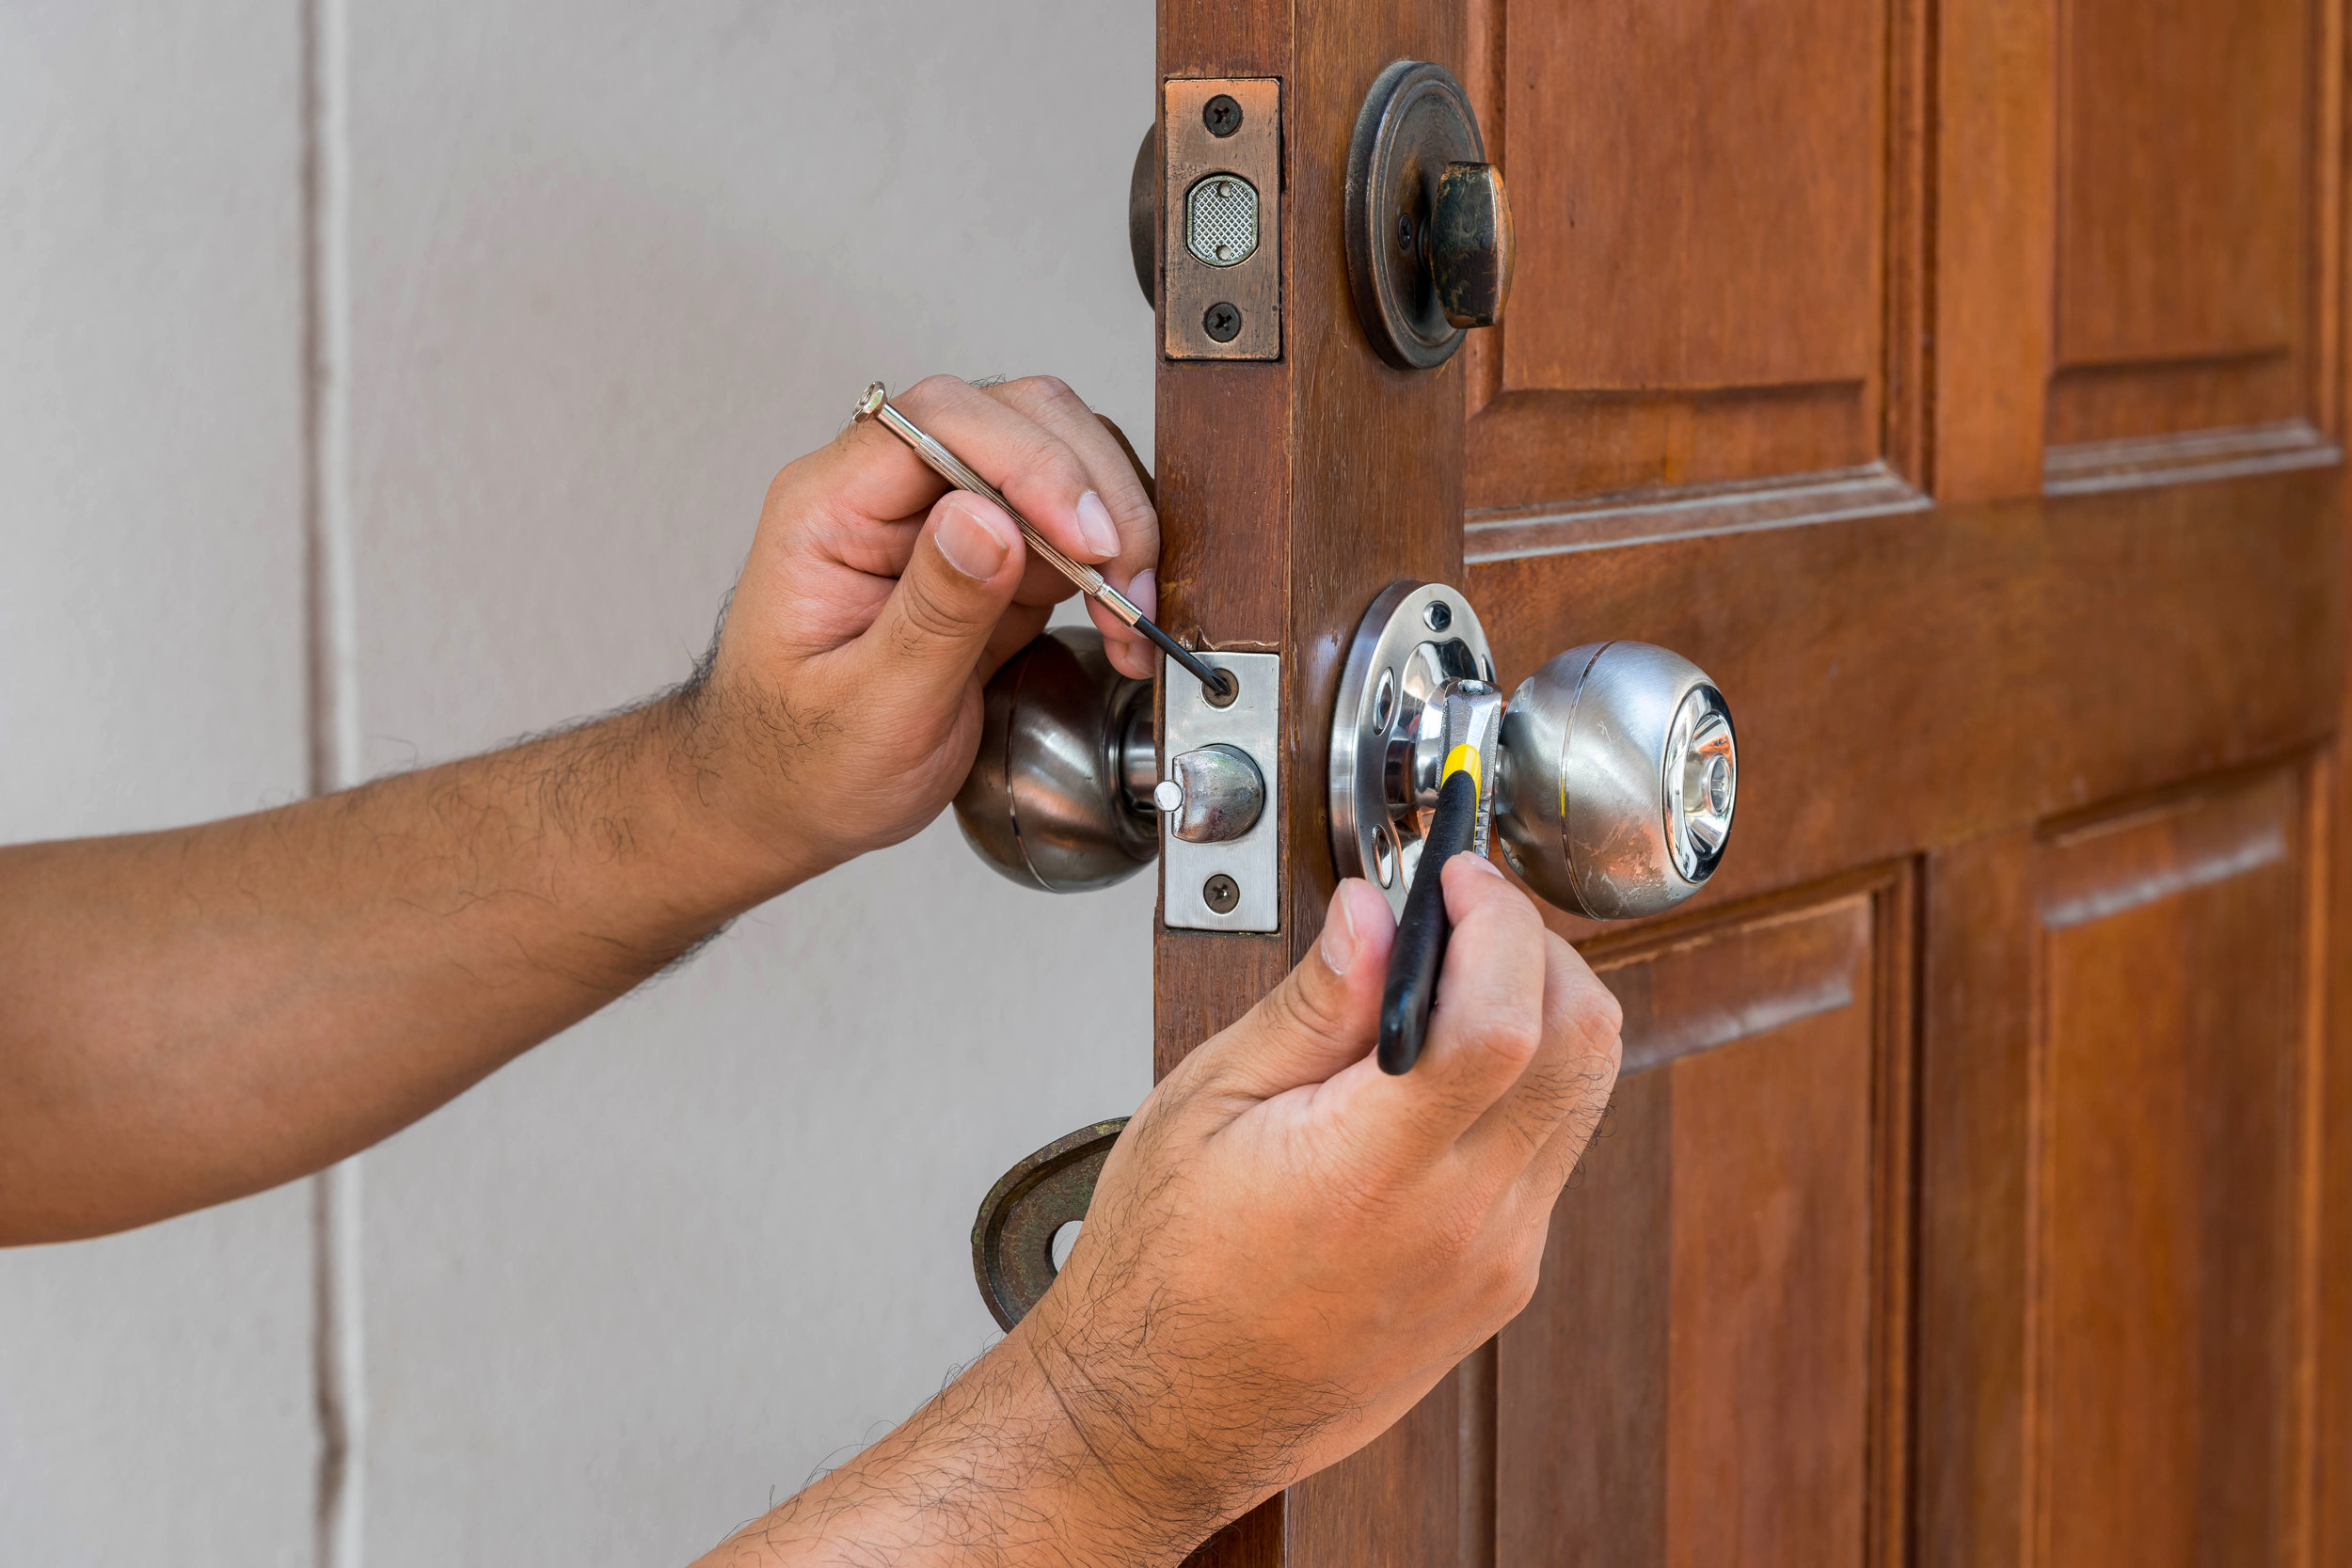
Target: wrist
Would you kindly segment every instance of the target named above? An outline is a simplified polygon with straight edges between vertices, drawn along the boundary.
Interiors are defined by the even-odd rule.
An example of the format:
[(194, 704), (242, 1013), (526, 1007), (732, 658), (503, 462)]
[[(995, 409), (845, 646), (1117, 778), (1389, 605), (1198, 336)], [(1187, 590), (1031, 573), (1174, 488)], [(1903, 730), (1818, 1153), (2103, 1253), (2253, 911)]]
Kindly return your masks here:
[(790, 772), (749, 740), (739, 697), (706, 677), (661, 697), (644, 710), (658, 733), (663, 784), (685, 834), (701, 854), (742, 885), (737, 896), (744, 907), (767, 900), (847, 861), (811, 832), (809, 816), (790, 808)]
[(888, 1560), (910, 1565), (986, 1562), (1000, 1568), (1086, 1568), (1111, 1561), (1141, 1568), (1175, 1568), (1193, 1546), (1239, 1507), (1213, 1518), (1155, 1500), (1164, 1488), (1111, 1427), (1089, 1432), (1075, 1418), (1037, 1347), (1019, 1329), (882, 1441), (754, 1524), (704, 1560), (713, 1568), (770, 1568), (773, 1565)]

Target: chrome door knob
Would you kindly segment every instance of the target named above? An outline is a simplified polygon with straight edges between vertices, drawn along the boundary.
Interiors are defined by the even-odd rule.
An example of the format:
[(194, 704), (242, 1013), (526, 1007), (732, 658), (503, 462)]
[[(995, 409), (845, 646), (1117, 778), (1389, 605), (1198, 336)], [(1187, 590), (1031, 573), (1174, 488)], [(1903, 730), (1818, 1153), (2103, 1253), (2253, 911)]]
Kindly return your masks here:
[(1495, 816), (1506, 861), (1532, 888), (1562, 908), (1599, 919), (1628, 919), (1658, 912), (1693, 895), (1714, 873), (1730, 832), (1738, 786), (1736, 738), (1727, 705), (1705, 673), (1677, 654), (1650, 644), (1617, 641), (1584, 645), (1556, 656), (1518, 686), (1505, 711), (1497, 773)]
[(1109, 664), (1098, 631), (1071, 626), (1040, 637), (1009, 659), (985, 688), (982, 736), (973, 768), (953, 801), (957, 819), (968, 844), (1008, 879), (1046, 892), (1078, 892), (1111, 886), (1150, 863), (1157, 856), (1157, 821), (1151, 796), (1156, 780), (1150, 682), (1124, 677)]
[[(1599, 919), (1630, 919), (1661, 912), (1694, 894), (1715, 872), (1730, 832), (1738, 788), (1737, 739), (1724, 696), (1704, 673), (1676, 653), (1642, 642), (1613, 641), (1579, 646), (1549, 660), (1513, 691), (1492, 745), (1491, 825), (1511, 867), (1537, 895), (1573, 912)], [(1419, 865), (1451, 736), (1439, 719), (1459, 694), (1489, 691), (1494, 670), (1483, 627), (1466, 597), (1448, 585), (1400, 582), (1378, 595), (1359, 626), (1342, 674), (1330, 750), (1331, 827), (1338, 872), (1371, 879), (1402, 915)]]

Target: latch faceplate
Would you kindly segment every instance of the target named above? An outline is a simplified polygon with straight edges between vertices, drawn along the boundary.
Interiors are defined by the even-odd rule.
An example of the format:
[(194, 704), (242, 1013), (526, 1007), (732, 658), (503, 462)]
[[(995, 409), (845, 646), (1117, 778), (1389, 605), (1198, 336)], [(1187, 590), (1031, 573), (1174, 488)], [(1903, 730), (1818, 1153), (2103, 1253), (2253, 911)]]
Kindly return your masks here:
[[(1271, 932), (1279, 928), (1279, 747), (1280, 657), (1276, 654), (1203, 652), (1200, 657), (1213, 667), (1231, 672), (1239, 680), (1240, 691), (1226, 706), (1214, 705), (1200, 683), (1186, 679), (1163, 681), (1162, 756), (1170, 759), (1214, 748), (1229, 748), (1246, 757), (1263, 784), (1262, 802), (1246, 831), (1233, 837), (1193, 842), (1178, 834), (1179, 808), (1163, 813), (1161, 831), (1164, 922), (1171, 928)], [(1181, 808), (1181, 794), (1169, 805)]]

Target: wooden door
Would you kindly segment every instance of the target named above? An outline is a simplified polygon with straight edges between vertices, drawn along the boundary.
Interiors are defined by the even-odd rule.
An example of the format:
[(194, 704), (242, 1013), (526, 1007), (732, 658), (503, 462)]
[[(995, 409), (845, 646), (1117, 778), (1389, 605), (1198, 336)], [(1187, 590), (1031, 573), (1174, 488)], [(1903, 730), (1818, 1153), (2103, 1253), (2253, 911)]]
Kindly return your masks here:
[[(2352, 1562), (2352, 1062), (2347, 1061), (2343, 685), (2342, 0), (1159, 0), (1161, 77), (1276, 77), (1284, 107), (1282, 356), (1270, 363), (1162, 362), (1157, 433), (1168, 621), (1214, 644), (1285, 654), (1285, 779), (1319, 781), (1344, 640), (1377, 590), (1403, 576), (1463, 585), (1490, 630), (1505, 690), (1552, 651), (1606, 637), (1662, 642), (1710, 672), (1737, 715), (1743, 768), (1737, 832), (1714, 883), (1673, 916), (1626, 928), (1553, 916), (1627, 1004), (1627, 1066), (1611, 1117), (1557, 1212), (1535, 1304), (1389, 1436), (1227, 1531), (1202, 1560), (1271, 1565), (2249, 1565)], [(1518, 280), (1506, 321), (1434, 372), (1382, 365), (1354, 317), (1340, 224), (1348, 135), (1367, 86), (1394, 58), (1438, 61), (1469, 86), (1519, 220)], [(1311, 783), (1285, 790), (1282, 930), (1265, 937), (1161, 930), (1156, 980), (1161, 1066), (1242, 1009), (1309, 947), (1333, 877), (1323, 798)]]

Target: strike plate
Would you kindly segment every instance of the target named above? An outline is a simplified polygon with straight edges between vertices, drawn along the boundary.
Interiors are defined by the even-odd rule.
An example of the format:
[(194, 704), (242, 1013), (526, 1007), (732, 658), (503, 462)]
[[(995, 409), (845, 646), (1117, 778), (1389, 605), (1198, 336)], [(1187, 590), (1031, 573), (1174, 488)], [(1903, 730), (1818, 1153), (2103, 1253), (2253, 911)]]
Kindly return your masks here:
[[(1281, 354), (1280, 186), (1281, 158), (1279, 81), (1265, 79), (1171, 79), (1163, 83), (1163, 328), (1165, 356), (1177, 360), (1276, 360)], [(1211, 182), (1235, 179), (1247, 182), (1227, 199), (1212, 199)], [(1245, 207), (1254, 209), (1254, 230), (1238, 215)]]
[[(1213, 744), (1226, 744), (1245, 752), (1258, 767), (1264, 783), (1265, 805), (1255, 824), (1242, 837), (1223, 843), (1189, 843), (1173, 836), (1167, 815), (1161, 820), (1162, 900), (1164, 924), (1170, 928), (1266, 932), (1279, 929), (1279, 844), (1280, 812), (1279, 741), (1280, 656), (1272, 654), (1202, 652), (1200, 657), (1212, 667), (1231, 672), (1240, 682), (1239, 695), (1225, 708), (1210, 705), (1199, 682), (1173, 670), (1164, 681), (1163, 759)], [(1220, 911), (1213, 900), (1228, 899), (1231, 907)]]

